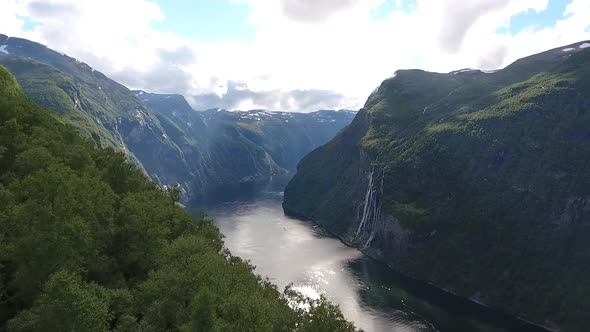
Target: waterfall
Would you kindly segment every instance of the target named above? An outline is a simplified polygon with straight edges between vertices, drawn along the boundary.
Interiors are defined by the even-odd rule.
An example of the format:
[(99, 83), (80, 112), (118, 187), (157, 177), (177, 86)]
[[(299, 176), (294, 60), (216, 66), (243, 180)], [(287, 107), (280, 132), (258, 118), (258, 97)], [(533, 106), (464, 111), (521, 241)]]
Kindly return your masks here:
[[(385, 246), (392, 248), (398, 253), (402, 253), (407, 249), (409, 241), (409, 233), (401, 225), (399, 221), (395, 216), (387, 215), (382, 209), (381, 195), (383, 195), (385, 172), (378, 172), (375, 176), (375, 170), (373, 167), (367, 177), (367, 185), (364, 197), (364, 201), (358, 205), (356, 219), (358, 223), (356, 230), (351, 236), (353, 242), (357, 243), (362, 250), (368, 249), (371, 245), (376, 248), (381, 248)], [(380, 183), (378, 178), (374, 178), (381, 176)]]
[(371, 243), (375, 236), (376, 232), (376, 228), (374, 228), (371, 233), (369, 238), (365, 243), (362, 249), (364, 250), (368, 248), (369, 244)]
[(355, 238), (357, 238), (361, 233), (365, 224), (370, 217), (372, 208), (374, 204), (375, 199), (374, 198), (373, 186), (374, 174), (374, 169), (372, 169), (369, 175), (369, 180), (365, 197), (363, 208), (363, 213), (357, 229), (355, 233)]
[[(380, 224), (382, 220), (380, 211), (381, 207), (378, 201), (378, 191), (375, 179), (375, 171), (373, 167), (368, 176), (368, 183), (364, 201), (362, 207), (362, 215), (357, 215), (357, 220), (359, 220), (358, 226), (353, 238), (355, 240), (359, 240), (363, 241), (363, 237), (368, 239), (364, 242), (363, 249), (367, 248), (373, 240), (379, 230)], [(380, 190), (382, 190), (383, 182), (383, 178), (382, 176)], [(358, 210), (360, 213), (360, 205)]]

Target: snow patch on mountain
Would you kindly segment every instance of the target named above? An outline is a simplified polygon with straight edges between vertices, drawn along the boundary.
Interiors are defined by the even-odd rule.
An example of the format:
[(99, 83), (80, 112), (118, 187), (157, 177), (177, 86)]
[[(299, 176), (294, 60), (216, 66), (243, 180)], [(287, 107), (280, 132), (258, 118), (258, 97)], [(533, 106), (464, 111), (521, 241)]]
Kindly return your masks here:
[(590, 47), (590, 43), (586, 43), (588, 42), (582, 44), (578, 47), (582, 49)]
[(450, 72), (450, 74), (455, 75), (463, 73), (476, 72), (480, 72), (480, 70), (476, 69), (469, 68), (465, 68), (463, 69), (462, 69)]
[(0, 53), (6, 54), (10, 54), (9, 53), (6, 49), (6, 47), (9, 45), (1, 45), (0, 48)]

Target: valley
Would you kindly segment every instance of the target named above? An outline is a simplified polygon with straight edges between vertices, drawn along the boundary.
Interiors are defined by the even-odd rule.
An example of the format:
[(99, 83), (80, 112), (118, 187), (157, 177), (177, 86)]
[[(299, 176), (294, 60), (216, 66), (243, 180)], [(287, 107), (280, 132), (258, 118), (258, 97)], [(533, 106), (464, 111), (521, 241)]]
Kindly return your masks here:
[(313, 298), (317, 298), (322, 294), (339, 306), (344, 316), (364, 331), (443, 332), (468, 331), (473, 332), (548, 332), (543, 329), (445, 292), (426, 283), (411, 279), (399, 274), (385, 265), (346, 245), (318, 225), (285, 216), (281, 206), (284, 187), (289, 179), (278, 179), (253, 189), (229, 195), (207, 205), (191, 208), (194, 212), (207, 211), (225, 237), (225, 243), (232, 253), (250, 261), (256, 268), (257, 272), (269, 277), (272, 282), (281, 288), (292, 283), (294, 288)]
[[(314, 331), (364, 331), (583, 332), (589, 329), (590, 204), (590, 42), (579, 42), (523, 58), (498, 71), (466, 69), (445, 73), (399, 69), (370, 95), (361, 110), (320, 110), (303, 113), (275, 110), (195, 109), (189, 96), (128, 89), (85, 63), (30, 40), (0, 35), (0, 162), (0, 287), (0, 330), (76, 329), (74, 325), (50, 319), (68, 312), (78, 312), (72, 324), (101, 327), (97, 330), (194, 330), (206, 325), (209, 330)], [(99, 313), (95, 317), (76, 306), (82, 303)]]
[(180, 185), (186, 202), (205, 198), (228, 186), (264, 181), (273, 176), (289, 174), (293, 172), (297, 163), (304, 155), (328, 141), (341, 129), (350, 123), (356, 112), (345, 110), (336, 111), (322, 110), (311, 113), (289, 113), (258, 110), (232, 113), (226, 110), (194, 111), (183, 96), (150, 93), (143, 91), (132, 91), (78, 60), (52, 50), (43, 45), (24, 39), (0, 35), (0, 43), (5, 45), (5, 54), (0, 54), (0, 65), (6, 66), (16, 77), (23, 89), (32, 100), (43, 106), (58, 112), (84, 136), (93, 140), (101, 148), (112, 147), (123, 152), (160, 185)]

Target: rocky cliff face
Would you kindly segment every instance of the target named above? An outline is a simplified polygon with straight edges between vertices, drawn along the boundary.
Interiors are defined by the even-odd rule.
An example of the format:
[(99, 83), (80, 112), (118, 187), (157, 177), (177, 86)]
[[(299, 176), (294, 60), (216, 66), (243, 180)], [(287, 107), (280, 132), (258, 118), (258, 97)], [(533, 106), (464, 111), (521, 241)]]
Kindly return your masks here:
[(394, 78), (386, 80), (370, 97), (351, 125), (333, 140), (306, 156), (299, 165), (297, 173), (286, 188), (284, 206), (286, 213), (316, 221), (349, 243), (387, 262), (399, 271), (508, 312), (547, 325), (569, 331), (585, 331), (590, 327), (585, 319), (590, 302), (590, 270), (583, 266), (590, 264), (589, 246), (585, 239), (590, 238), (590, 217), (588, 213), (590, 142), (590, 50), (579, 43), (522, 59), (496, 73), (464, 70), (443, 74), (415, 70), (399, 71)]
[(182, 179), (163, 170), (179, 170), (179, 172), (189, 172), (176, 148), (168, 138), (164, 129), (152, 111), (148, 110), (145, 104), (136, 98), (130, 90), (80, 61), (49, 49), (43, 45), (21, 38), (7, 37), (3, 43), (5, 52), (0, 55), (0, 63), (9, 69), (17, 78), (24, 91), (34, 101), (50, 109), (60, 112), (67, 121), (77, 127), (82, 135), (93, 139), (99, 147), (111, 147), (123, 152), (150, 176), (164, 184), (178, 183), (186, 185)]
[(320, 111), (307, 114), (280, 112), (260, 110), (242, 111), (230, 111), (218, 109), (199, 112), (194, 112), (182, 96), (152, 94), (141, 91), (134, 91), (135, 95), (146, 104), (149, 109), (154, 110), (158, 119), (172, 140), (184, 154), (187, 165), (193, 174), (193, 189), (198, 192), (200, 187), (203, 194), (214, 193), (228, 189), (235, 190), (236, 185), (262, 181), (266, 181), (272, 177), (286, 175), (294, 171), (297, 162), (307, 153), (331, 139), (336, 133), (351, 121), (356, 112), (348, 111)]
[(111, 147), (124, 152), (155, 181), (163, 185), (181, 185), (187, 199), (201, 199), (213, 192), (244, 183), (263, 181), (273, 176), (286, 174), (294, 170), (296, 164), (303, 156), (314, 148), (326, 142), (351, 121), (355, 113), (348, 111), (323, 111), (307, 114), (260, 111), (238, 112), (219, 111), (195, 112), (181, 95), (155, 94), (142, 91), (132, 91), (78, 60), (52, 50), (40, 44), (28, 40), (0, 35), (0, 63), (8, 68), (17, 78), (21, 86), (30, 98), (49, 109), (60, 112), (65, 120), (76, 127), (82, 135), (93, 139), (99, 147), (106, 148)]

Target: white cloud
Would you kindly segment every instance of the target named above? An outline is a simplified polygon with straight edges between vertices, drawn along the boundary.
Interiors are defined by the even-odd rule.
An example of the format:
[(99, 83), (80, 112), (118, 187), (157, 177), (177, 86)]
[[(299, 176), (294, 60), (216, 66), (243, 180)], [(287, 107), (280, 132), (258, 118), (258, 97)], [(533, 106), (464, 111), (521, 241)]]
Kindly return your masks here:
[(22, 6), (12, 0), (5, 0), (0, 6), (0, 32), (6, 34), (11, 35), (18, 34), (21, 32), (24, 22), (21, 18), (17, 17), (23, 14)]
[(339, 11), (353, 6), (359, 2), (359, 0), (324, 0), (320, 1), (314, 0), (282, 0), (280, 1), (283, 13), (288, 17), (294, 20), (304, 22), (322, 22), (327, 20), (332, 15)]
[[(553, 27), (530, 27), (514, 35), (497, 33), (499, 27), (508, 27), (511, 16), (528, 11), (541, 11), (547, 8), (548, 0), (476, 0), (467, 2), (458, 0), (417, 0), (411, 12), (395, 11), (378, 20), (372, 18), (382, 2), (392, 0), (230, 0), (236, 2), (246, 2), (251, 9), (247, 22), (256, 29), (255, 39), (249, 42), (223, 41), (204, 43), (184, 39), (153, 27), (153, 23), (167, 19), (157, 5), (147, 0), (3, 0), (0, 4), (0, 32), (32, 39), (82, 60), (129, 86), (155, 92), (180, 93), (190, 96), (204, 94), (206, 98), (188, 98), (192, 100), (218, 100), (222, 107), (237, 107), (249, 105), (274, 109), (278, 107), (296, 111), (310, 111), (319, 108), (360, 107), (370, 92), (384, 79), (398, 69), (413, 68), (445, 72), (466, 67), (493, 69), (504, 66), (520, 57), (536, 52), (590, 38), (590, 33), (585, 31), (590, 25), (590, 2), (586, 0), (573, 0), (566, 9), (566, 16)], [(33, 32), (23, 32), (24, 16), (41, 23)], [(246, 82), (248, 90), (243, 92), (232, 86), (232, 82)]]

